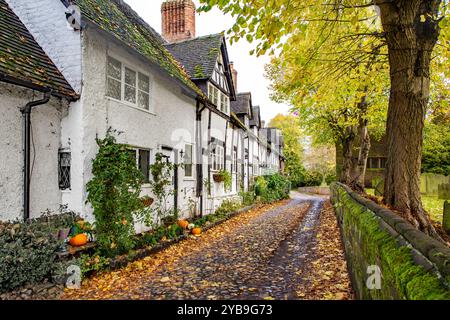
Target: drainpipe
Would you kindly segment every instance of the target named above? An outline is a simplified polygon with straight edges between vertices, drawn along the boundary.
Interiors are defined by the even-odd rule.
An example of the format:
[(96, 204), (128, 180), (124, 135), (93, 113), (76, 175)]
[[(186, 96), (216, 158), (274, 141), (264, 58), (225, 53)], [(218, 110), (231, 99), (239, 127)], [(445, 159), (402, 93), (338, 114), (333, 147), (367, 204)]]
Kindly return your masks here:
[(24, 189), (23, 198), (24, 220), (29, 220), (30, 216), (30, 158), (31, 124), (31, 114), (32, 108), (41, 105), (45, 104), (49, 101), (51, 96), (51, 92), (46, 92), (43, 99), (29, 102), (23, 107), (20, 110), (23, 115), (24, 119)]

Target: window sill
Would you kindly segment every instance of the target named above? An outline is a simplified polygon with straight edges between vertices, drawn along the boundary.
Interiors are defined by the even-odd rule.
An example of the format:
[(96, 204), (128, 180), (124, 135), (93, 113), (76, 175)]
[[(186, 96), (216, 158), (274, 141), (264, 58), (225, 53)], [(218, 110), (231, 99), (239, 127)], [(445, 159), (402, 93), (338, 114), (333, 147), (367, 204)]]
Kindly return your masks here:
[(192, 181), (190, 182), (195, 181), (195, 178), (191, 177), (186, 177), (182, 179), (184, 180), (182, 181)]
[(71, 189), (67, 189), (61, 190), (60, 188), (61, 193), (71, 193), (72, 190)]
[(114, 98), (108, 97), (106, 96), (105, 98), (108, 100), (115, 102), (127, 107), (138, 110), (145, 113), (155, 116), (156, 116), (156, 113), (152, 111), (144, 109), (141, 108), (136, 105), (134, 105), (130, 103), (120, 100), (118, 100)]

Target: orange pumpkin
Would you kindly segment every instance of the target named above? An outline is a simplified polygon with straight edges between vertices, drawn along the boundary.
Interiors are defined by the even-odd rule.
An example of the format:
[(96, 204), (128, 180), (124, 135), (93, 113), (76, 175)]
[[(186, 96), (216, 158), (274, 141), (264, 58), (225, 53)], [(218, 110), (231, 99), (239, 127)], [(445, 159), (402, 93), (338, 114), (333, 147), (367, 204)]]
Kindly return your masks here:
[(197, 227), (192, 229), (192, 234), (198, 236), (196, 235), (200, 235), (202, 233), (202, 229)]
[(179, 220), (178, 222), (178, 226), (182, 227), (180, 228), (186, 229), (188, 227), (189, 223), (188, 221), (184, 220)]
[(70, 239), (69, 242), (71, 245), (77, 247), (85, 245), (88, 241), (88, 238), (86, 234), (78, 234)]

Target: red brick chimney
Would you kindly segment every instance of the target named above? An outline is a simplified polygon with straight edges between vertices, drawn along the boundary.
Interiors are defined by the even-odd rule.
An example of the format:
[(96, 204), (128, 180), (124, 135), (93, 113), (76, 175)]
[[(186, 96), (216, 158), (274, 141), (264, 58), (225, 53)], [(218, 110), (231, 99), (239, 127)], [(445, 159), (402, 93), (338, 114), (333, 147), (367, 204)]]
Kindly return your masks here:
[(234, 67), (234, 62), (230, 62), (230, 68), (232, 76), (233, 83), (234, 85), (235, 92), (238, 93), (237, 86), (237, 79), (238, 73)]
[(192, 0), (167, 0), (161, 4), (162, 24), (162, 35), (164, 39), (170, 43), (188, 39), (195, 38), (195, 21), (196, 7)]

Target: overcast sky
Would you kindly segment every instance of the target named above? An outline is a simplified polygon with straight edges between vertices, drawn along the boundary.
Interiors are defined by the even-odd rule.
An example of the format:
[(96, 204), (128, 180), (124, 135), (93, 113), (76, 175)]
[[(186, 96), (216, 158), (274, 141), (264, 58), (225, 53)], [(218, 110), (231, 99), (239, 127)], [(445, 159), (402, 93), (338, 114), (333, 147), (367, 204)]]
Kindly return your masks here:
[[(246, 40), (242, 40), (230, 46), (228, 41), (228, 48), (230, 60), (234, 62), (236, 70), (238, 71), (238, 92), (246, 92), (250, 91), (252, 93), (253, 105), (261, 105), (262, 119), (268, 121), (279, 113), (288, 113), (289, 107), (284, 104), (278, 104), (270, 100), (268, 87), (270, 83), (264, 76), (264, 65), (270, 61), (268, 56), (259, 57), (248, 55), (252, 47)], [(233, 23), (233, 18), (229, 15), (225, 15), (220, 11), (215, 9), (207, 13), (197, 14), (196, 21), (196, 36), (201, 36), (220, 32), (229, 29)], [(125, 0), (133, 9), (157, 31), (161, 33), (161, 17), (160, 8), (163, 0)], [(195, 4), (199, 7), (199, 2), (194, 0)]]

